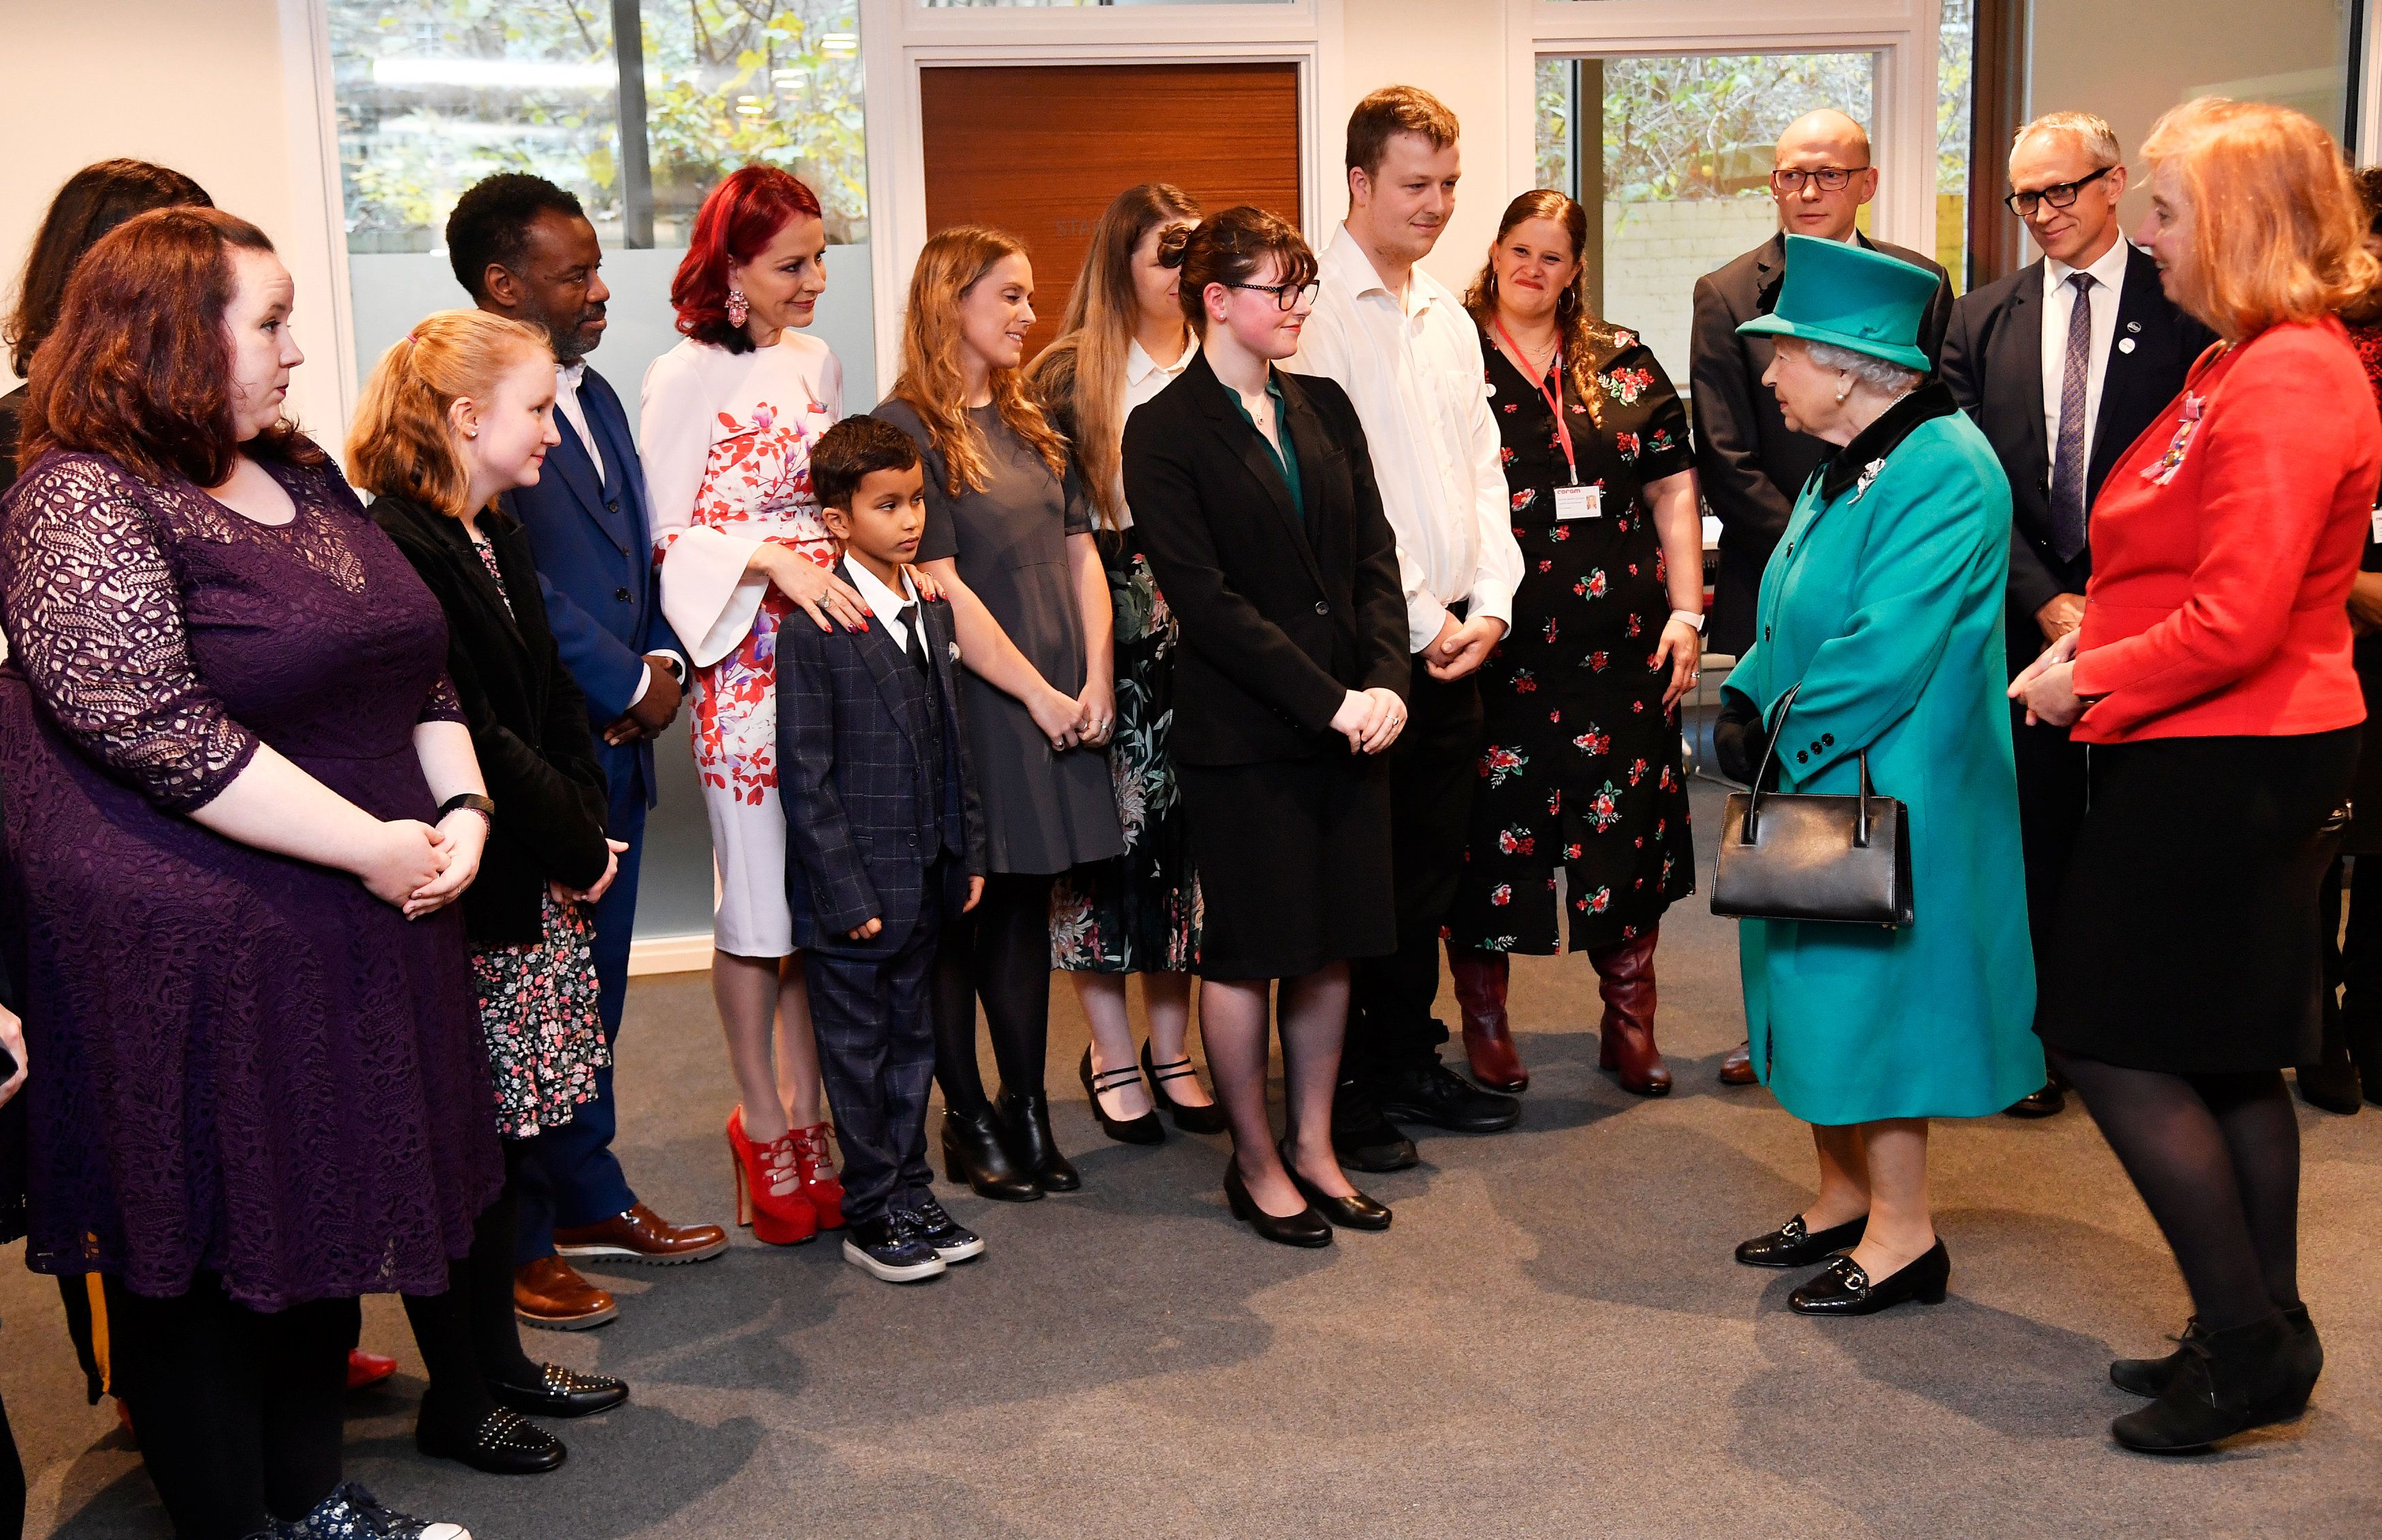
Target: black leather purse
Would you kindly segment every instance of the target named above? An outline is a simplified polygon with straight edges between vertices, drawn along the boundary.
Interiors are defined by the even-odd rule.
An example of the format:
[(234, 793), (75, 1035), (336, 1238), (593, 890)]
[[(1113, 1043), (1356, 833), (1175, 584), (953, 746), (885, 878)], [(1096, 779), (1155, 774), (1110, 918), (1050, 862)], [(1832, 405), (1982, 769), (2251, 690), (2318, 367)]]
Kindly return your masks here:
[(1786, 696), (1750, 790), (1728, 796), (1718, 849), (1711, 911), (1720, 916), (1904, 926), (1914, 921), (1907, 809), (1900, 801), (1873, 793), (1864, 751), (1860, 757), (1860, 790), (1856, 796), (1764, 791), (1799, 684)]

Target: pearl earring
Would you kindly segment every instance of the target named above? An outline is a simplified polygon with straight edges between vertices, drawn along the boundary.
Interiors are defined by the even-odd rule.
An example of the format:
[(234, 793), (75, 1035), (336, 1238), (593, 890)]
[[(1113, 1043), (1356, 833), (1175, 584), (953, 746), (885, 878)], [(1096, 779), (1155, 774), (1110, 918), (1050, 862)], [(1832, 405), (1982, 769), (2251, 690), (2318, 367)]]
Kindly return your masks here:
[(749, 307), (745, 295), (732, 284), (729, 288), (726, 305), (727, 317), (731, 325), (743, 327), (749, 318)]

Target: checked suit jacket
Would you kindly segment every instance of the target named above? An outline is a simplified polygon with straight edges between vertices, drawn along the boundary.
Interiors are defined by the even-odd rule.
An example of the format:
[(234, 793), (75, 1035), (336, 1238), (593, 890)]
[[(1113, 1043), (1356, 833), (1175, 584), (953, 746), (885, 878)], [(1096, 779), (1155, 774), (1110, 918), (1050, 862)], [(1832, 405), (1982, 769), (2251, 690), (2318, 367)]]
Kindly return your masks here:
[[(795, 946), (838, 955), (890, 956), (907, 940), (926, 904), (940, 903), (947, 917), (960, 912), (968, 877), (987, 871), (985, 831), (962, 718), (954, 623), (948, 602), (917, 605), (934, 673), (935, 691), (875, 615), (864, 632), (822, 631), (798, 613), (778, 631), (777, 670), (780, 791), (788, 825), (787, 884)], [(942, 893), (925, 892), (927, 870), (939, 855), (949, 857)], [(854, 942), (846, 934), (874, 917), (883, 922), (878, 936)]]

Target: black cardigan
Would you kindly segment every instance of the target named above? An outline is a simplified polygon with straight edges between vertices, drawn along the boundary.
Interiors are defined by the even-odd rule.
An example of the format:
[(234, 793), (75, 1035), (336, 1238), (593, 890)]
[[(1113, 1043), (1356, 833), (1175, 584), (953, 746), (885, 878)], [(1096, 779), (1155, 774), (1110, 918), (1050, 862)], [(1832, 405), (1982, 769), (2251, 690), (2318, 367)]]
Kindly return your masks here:
[(481, 513), (477, 524), (491, 544), (505, 584), (501, 595), (459, 520), (399, 496), (376, 499), (370, 510), (440, 602), (448, 626), (448, 668), (467, 720), (481, 770), (497, 808), (481, 871), (463, 900), (468, 934), (483, 945), (528, 945), (541, 940), (541, 892), (550, 877), (580, 889), (598, 881), (606, 866), (607, 786), (596, 757), (584, 698), (559, 660), (526, 534), (520, 523), (497, 509)]

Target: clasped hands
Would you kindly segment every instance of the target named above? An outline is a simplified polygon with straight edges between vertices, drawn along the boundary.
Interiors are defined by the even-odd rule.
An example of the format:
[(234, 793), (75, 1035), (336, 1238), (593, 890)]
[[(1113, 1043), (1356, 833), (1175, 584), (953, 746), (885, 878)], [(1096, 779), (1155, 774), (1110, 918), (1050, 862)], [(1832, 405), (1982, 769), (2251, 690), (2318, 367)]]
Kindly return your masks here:
[(1353, 752), (1379, 753), (1392, 746), (1407, 720), (1407, 704), (1394, 691), (1377, 686), (1361, 691), (1349, 691), (1328, 725), (1346, 739)]
[(1438, 635), (1421, 652), (1430, 677), (1445, 682), (1458, 679), (1478, 670), (1505, 633), (1506, 622), (1487, 616), (1459, 622), (1453, 614), (1444, 615)]
[(409, 921), (430, 914), (456, 900), (476, 877), (490, 826), (485, 815), (470, 809), (457, 809), (435, 826), (414, 819), (386, 820), (377, 825), (377, 835), (361, 853), (355, 872), (374, 897), (399, 909)]
[(2079, 633), (2071, 629), (2049, 645), (2010, 682), (2006, 692), (2009, 699), (2025, 703), (2027, 726), (2069, 727), (2079, 719), (2091, 703), (2074, 691), (2073, 673)]

